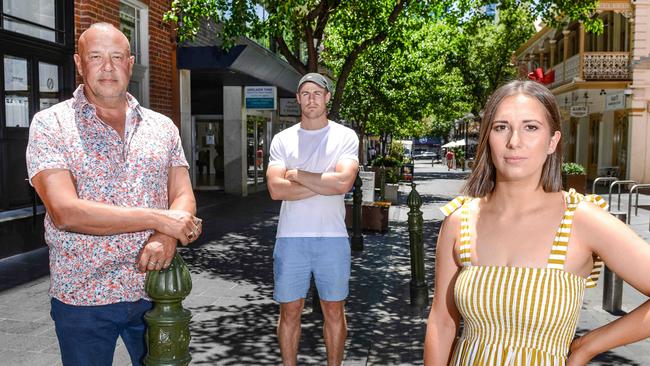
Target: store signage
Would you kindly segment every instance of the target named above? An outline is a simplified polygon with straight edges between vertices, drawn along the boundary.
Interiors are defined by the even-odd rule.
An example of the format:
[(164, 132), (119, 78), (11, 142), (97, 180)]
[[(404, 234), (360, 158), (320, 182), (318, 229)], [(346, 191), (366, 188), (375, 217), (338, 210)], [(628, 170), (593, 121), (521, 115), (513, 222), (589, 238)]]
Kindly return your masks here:
[(27, 60), (10, 56), (5, 56), (4, 61), (4, 77), (5, 91), (28, 91), (27, 65)]
[(276, 98), (277, 92), (276, 87), (272, 86), (246, 86), (245, 89), (245, 105), (247, 109), (262, 110), (273, 110), (277, 109), (276, 104)]
[(625, 96), (623, 92), (621, 90), (621, 92), (613, 94), (609, 94), (606, 96), (605, 109), (607, 111), (611, 111), (615, 110), (624, 109), (625, 107)]
[(362, 193), (362, 202), (374, 202), (375, 186), (375, 172), (371, 171), (360, 171), (359, 176), (362, 182), (362, 187), (361, 185)]
[(586, 106), (571, 106), (570, 109), (570, 116), (580, 118), (588, 115), (588, 107)]
[(39, 91), (44, 92), (58, 92), (59, 87), (58, 74), (59, 69), (58, 65), (55, 65), (39, 62)]
[(295, 98), (280, 98), (280, 116), (300, 116), (301, 114), (300, 106)]

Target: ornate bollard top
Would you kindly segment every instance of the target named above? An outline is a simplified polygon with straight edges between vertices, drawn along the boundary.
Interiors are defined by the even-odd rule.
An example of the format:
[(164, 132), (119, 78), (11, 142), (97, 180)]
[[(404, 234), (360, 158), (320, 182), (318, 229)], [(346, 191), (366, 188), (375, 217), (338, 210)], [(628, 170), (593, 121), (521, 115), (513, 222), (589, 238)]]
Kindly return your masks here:
[(151, 271), (147, 272), (145, 284), (145, 289), (147, 293), (154, 301), (161, 302), (168, 302), (181, 301), (188, 296), (192, 288), (192, 283), (190, 273), (188, 267), (178, 253), (176, 253), (169, 268), (157, 271)]
[(417, 211), (422, 205), (422, 201), (421, 197), (417, 191), (416, 188), (416, 184), (413, 180), (411, 183), (411, 187), (412, 189), (407, 199), (407, 203), (411, 211)]

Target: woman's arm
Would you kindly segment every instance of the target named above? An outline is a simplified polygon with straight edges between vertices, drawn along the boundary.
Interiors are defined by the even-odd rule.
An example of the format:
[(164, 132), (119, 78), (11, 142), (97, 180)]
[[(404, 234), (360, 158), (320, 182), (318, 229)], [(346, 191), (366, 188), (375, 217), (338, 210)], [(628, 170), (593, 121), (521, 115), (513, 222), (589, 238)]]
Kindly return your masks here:
[(425, 366), (448, 365), (460, 321), (460, 316), (456, 307), (453, 294), (455, 281), (460, 268), (455, 259), (457, 254), (455, 249), (458, 235), (460, 231), (460, 211), (458, 210), (444, 220), (439, 235), (436, 248), (435, 283), (433, 302), (428, 319), (424, 351), (424, 362)]
[[(609, 268), (632, 286), (646, 295), (650, 295), (650, 246), (625, 224), (591, 203), (585, 202), (580, 204), (574, 217), (573, 228), (573, 234), (580, 243), (600, 256)], [(646, 302), (635, 310), (608, 324), (591, 331), (574, 341), (571, 346), (571, 355), (566, 365), (583, 365), (596, 355), (616, 347), (635, 342), (650, 336), (650, 303)]]

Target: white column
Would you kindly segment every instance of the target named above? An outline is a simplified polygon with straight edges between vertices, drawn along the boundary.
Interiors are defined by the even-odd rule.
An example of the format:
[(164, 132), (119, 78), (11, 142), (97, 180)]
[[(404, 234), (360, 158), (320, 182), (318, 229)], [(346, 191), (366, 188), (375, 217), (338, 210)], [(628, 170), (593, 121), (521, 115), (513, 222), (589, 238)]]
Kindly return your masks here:
[(180, 124), (180, 132), (183, 150), (190, 167), (190, 175), (193, 188), (195, 185), (195, 176), (194, 171), (195, 167), (194, 150), (195, 144), (193, 134), (193, 122), (191, 114), (191, 70), (180, 69), (179, 72)]
[(243, 103), (243, 91), (241, 86), (223, 86), (223, 98), (224, 138), (224, 187), (226, 193), (242, 195), (247, 196), (248, 191), (247, 187), (246, 156), (246, 115)]

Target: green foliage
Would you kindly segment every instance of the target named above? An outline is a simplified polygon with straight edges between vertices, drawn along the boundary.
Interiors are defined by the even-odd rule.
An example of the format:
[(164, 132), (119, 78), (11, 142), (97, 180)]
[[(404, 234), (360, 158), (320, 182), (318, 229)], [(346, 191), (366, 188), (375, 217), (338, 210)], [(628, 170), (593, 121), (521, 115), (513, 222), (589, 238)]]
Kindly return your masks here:
[(388, 156), (380, 156), (373, 160), (371, 164), (372, 166), (377, 167), (381, 166), (388, 167), (400, 167), (404, 164), (402, 159), (398, 159), (394, 157)]
[(271, 39), (280, 54), (300, 73), (326, 70), (336, 82), (330, 113), (332, 119), (338, 119), (339, 113), (359, 127), (379, 134), (408, 135), (416, 136), (445, 134), (453, 120), (470, 110), (476, 115), (493, 89), (513, 75), (513, 70), (506, 67), (511, 53), (531, 34), (534, 17), (541, 16), (550, 26), (562, 26), (570, 20), (582, 20), (589, 31), (602, 30), (602, 22), (591, 18), (598, 0), (500, 0), (499, 24), (494, 24), (480, 9), (494, 0), (382, 0), (360, 1), (324, 0), (172, 0), (170, 9), (163, 19), (176, 25), (179, 41), (193, 40), (206, 19), (217, 25), (212, 28), (226, 49), (231, 47), (239, 35), (259, 40)]
[(584, 167), (580, 164), (572, 162), (565, 162), (564, 164), (563, 162), (561, 169), (563, 174), (570, 175), (582, 175), (586, 174), (586, 171)]

